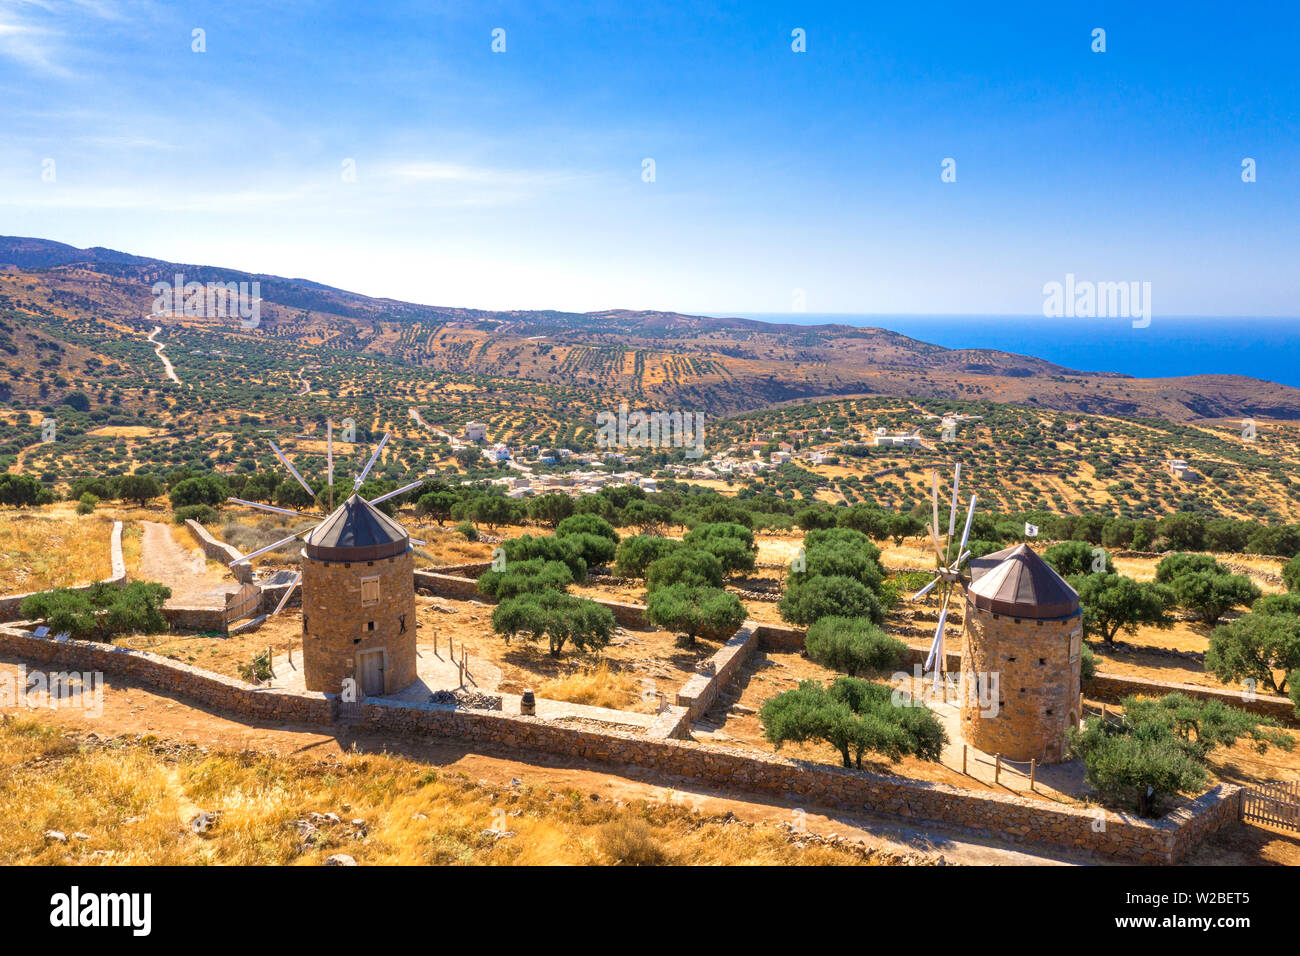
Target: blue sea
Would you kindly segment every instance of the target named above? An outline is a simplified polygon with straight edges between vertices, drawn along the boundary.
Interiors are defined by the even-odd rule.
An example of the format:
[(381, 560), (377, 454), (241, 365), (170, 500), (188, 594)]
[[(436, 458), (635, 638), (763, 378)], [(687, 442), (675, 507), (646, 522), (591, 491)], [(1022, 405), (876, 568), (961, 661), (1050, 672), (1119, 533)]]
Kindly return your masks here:
[(808, 325), (828, 323), (885, 328), (922, 341), (951, 348), (989, 348), (1037, 357), (1077, 370), (1116, 372), (1147, 378), (1203, 374), (1236, 374), (1300, 387), (1300, 318), (1200, 317), (1154, 316), (1146, 328), (1133, 328), (1131, 319), (1049, 319), (1039, 316), (834, 314), (830, 313), (730, 313), (734, 316), (770, 322)]

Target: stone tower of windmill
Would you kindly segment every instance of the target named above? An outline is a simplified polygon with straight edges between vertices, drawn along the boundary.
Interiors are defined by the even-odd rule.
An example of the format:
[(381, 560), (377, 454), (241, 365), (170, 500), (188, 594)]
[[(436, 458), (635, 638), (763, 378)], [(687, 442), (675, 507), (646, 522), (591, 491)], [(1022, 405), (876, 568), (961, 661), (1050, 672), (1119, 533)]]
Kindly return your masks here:
[(308, 690), (338, 693), (351, 678), (360, 697), (396, 693), (416, 680), (416, 612), (413, 553), (410, 538), (402, 526), (355, 493), (307, 535), (302, 553), (302, 617), (304, 677)]
[[(964, 740), (987, 753), (998, 753), (1013, 760), (1035, 759), (1041, 763), (1058, 763), (1065, 759), (1067, 730), (1077, 724), (1080, 716), (1082, 627), (1078, 594), (1028, 546), (1023, 544), (969, 561), (970, 582), (965, 591), (962, 666), (962, 684), (961, 727)], [(996, 702), (986, 693), (984, 701), (971, 688), (997, 689)], [(988, 676), (996, 674), (996, 685)]]

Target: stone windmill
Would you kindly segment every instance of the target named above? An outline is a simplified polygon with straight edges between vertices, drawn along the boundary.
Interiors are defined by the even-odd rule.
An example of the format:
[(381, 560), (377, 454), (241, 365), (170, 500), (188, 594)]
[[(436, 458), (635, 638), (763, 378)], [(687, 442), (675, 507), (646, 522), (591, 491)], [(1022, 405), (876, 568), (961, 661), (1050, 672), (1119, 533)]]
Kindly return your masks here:
[(966, 589), (962, 667), (963, 684), (969, 689), (982, 679), (987, 689), (982, 695), (967, 693), (961, 699), (962, 738), (987, 753), (999, 753), (1010, 759), (1055, 763), (1065, 759), (1067, 731), (1079, 723), (1081, 711), (1081, 660), (1082, 628), (1078, 593), (1025, 543), (970, 561), (971, 584)]
[[(300, 571), (296, 573), (271, 616), (281, 612), (297, 585), (302, 584), (303, 656), (306, 688), (324, 693), (355, 692), (357, 697), (396, 693), (416, 680), (416, 613), (413, 544), (424, 544), (374, 506), (422, 485), (420, 479), (367, 501), (358, 492), (390, 437), (386, 432), (363, 470), (354, 478), (352, 494), (339, 506), (333, 509), (333, 455), (332, 422), (327, 423), (327, 481), (331, 507), (329, 513), (292, 510), (231, 497), (233, 503), (290, 516), (322, 519), (307, 530), (287, 537), (240, 559), (247, 562), (305, 536)], [(314, 500), (319, 497), (273, 441), (270, 446), (289, 473)]]

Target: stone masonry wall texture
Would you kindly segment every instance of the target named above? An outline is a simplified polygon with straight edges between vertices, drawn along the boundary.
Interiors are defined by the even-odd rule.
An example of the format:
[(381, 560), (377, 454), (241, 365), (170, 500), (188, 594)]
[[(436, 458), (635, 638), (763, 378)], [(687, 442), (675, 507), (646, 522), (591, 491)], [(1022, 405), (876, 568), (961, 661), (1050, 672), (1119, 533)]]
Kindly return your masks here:
[[(375, 650), (383, 653), (383, 693), (392, 694), (412, 684), (417, 676), (416, 662), (417, 622), (412, 551), (408, 551), (390, 558), (355, 562), (326, 562), (302, 555), (303, 647), (305, 685), (310, 690), (328, 693), (340, 692), (346, 679), (355, 680), (358, 697), (363, 692), (361, 654)], [(378, 577), (378, 602), (363, 605), (363, 579)]]
[[(1080, 615), (1059, 619), (1025, 619), (996, 614), (978, 608), (967, 599), (963, 642), (961, 724), (963, 738), (978, 749), (1018, 761), (1036, 760), (1042, 763), (1058, 763), (1065, 759), (1067, 731), (1078, 723), (1081, 661), (1077, 655), (1071, 659), (1071, 636), (1080, 633)], [(977, 679), (988, 691), (977, 694)], [(996, 702), (991, 698), (994, 687), (998, 692)]]
[[(368, 729), (400, 734), (470, 740), (615, 765), (631, 765), (723, 785), (737, 792), (761, 792), (818, 806), (897, 816), (916, 823), (928, 821), (989, 833), (1014, 841), (1032, 841), (1144, 863), (1179, 863), (1206, 836), (1241, 819), (1241, 788), (1222, 784), (1158, 821), (1144, 820), (1120, 813), (1054, 804), (1040, 800), (972, 791), (681, 740), (553, 723), (539, 718), (374, 699), (361, 704), (360, 723)], [(326, 724), (338, 718), (336, 696), (261, 689), (145, 652), (89, 642), (42, 640), (13, 627), (0, 627), (0, 654), (70, 669), (100, 671), (135, 679), (215, 708), (258, 719)], [(681, 722), (686, 711), (674, 709), (664, 720)]]

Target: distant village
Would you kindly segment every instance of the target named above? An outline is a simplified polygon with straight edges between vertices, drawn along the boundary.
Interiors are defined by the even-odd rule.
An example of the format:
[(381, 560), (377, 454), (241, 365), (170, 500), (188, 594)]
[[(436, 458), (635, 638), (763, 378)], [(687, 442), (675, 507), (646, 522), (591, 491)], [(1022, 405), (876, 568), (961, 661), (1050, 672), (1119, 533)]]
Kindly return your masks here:
[[(628, 468), (641, 460), (634, 449), (590, 452), (530, 445), (515, 449), (490, 439), (486, 423), (467, 422), (461, 436), (449, 436), (453, 451), (476, 444), (487, 461), (506, 465), (513, 473), (490, 482), (504, 489), (508, 497), (561, 493), (575, 496), (595, 493), (608, 486), (635, 485), (650, 493), (657, 490), (657, 479)], [(656, 470), (684, 480), (724, 480), (730, 477), (751, 476), (788, 463), (801, 463), (816, 466), (835, 462), (838, 449), (846, 445), (868, 444), (875, 447), (918, 448), (931, 447), (917, 429), (908, 433), (891, 433), (881, 427), (867, 439), (840, 437), (834, 428), (776, 431), (755, 440), (732, 444), (707, 458), (687, 463), (665, 465)], [(959, 416), (942, 420), (943, 428), (972, 416)], [(547, 470), (559, 466), (561, 471)]]

